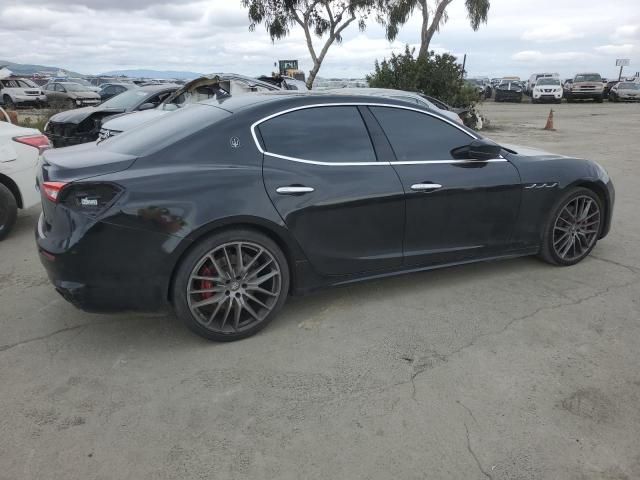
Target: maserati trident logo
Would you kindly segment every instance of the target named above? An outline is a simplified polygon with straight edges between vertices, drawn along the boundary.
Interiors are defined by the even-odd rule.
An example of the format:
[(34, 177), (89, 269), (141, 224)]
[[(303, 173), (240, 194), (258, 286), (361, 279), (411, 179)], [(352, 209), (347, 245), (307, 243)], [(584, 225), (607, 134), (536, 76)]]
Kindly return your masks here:
[(236, 136), (234, 136), (230, 138), (230, 144), (232, 148), (238, 148), (240, 145), (240, 139)]

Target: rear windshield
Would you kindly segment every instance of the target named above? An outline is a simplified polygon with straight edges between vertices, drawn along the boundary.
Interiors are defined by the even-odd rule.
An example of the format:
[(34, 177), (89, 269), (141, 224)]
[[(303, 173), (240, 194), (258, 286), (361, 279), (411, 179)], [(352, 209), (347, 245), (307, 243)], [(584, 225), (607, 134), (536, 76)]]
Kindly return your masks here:
[(230, 112), (214, 106), (195, 104), (170, 113), (99, 143), (97, 147), (118, 153), (131, 155), (139, 157), (149, 155), (177, 142), (230, 116)]

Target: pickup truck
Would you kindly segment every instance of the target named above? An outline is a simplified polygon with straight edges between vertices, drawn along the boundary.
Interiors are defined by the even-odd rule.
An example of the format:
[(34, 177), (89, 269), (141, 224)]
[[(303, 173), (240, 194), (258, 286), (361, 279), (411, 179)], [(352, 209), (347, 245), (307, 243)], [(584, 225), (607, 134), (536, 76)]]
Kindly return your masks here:
[(567, 99), (567, 102), (572, 102), (577, 99), (592, 99), (596, 102), (601, 103), (603, 102), (603, 96), (604, 86), (601, 75), (597, 73), (580, 73), (575, 76), (569, 87), (564, 89), (564, 94)]

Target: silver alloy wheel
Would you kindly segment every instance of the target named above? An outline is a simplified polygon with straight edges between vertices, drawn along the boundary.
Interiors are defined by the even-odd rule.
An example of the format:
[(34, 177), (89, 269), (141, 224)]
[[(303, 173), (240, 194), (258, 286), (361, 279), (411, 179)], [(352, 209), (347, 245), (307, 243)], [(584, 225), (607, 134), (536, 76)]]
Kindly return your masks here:
[(276, 305), (281, 292), (282, 277), (279, 264), (268, 250), (255, 243), (243, 241), (235, 241), (218, 246), (203, 256), (192, 270), (187, 285), (187, 301), (192, 314), (201, 325), (212, 331), (220, 333), (236, 333), (249, 329), (266, 318)]
[(567, 261), (572, 261), (585, 255), (595, 243), (599, 232), (601, 219), (600, 208), (595, 199), (586, 195), (581, 195), (572, 199), (562, 208), (555, 221), (553, 229), (553, 249), (558, 257)]

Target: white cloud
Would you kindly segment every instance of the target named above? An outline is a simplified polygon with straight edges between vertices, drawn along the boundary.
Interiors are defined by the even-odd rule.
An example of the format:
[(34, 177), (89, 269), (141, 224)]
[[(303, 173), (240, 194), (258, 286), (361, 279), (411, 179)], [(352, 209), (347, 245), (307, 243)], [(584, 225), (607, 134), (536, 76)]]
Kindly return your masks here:
[(640, 38), (640, 25), (636, 24), (631, 24), (629, 25), (624, 25), (617, 27), (614, 33), (611, 38), (615, 41), (622, 41), (636, 38)]
[[(274, 61), (284, 58), (298, 58), (303, 69), (309, 71), (311, 63), (301, 31), (296, 27), (286, 39), (272, 42), (263, 26), (257, 26), (254, 32), (249, 32), (247, 12), (238, 0), (0, 0), (0, 59), (23, 63), (36, 63), (56, 66), (84, 73), (93, 73), (126, 68), (144, 68), (197, 71), (205, 73), (224, 71), (254, 75), (271, 73)], [(568, 76), (579, 71), (599, 71), (605, 76), (611, 76), (615, 67), (610, 57), (620, 56), (632, 58), (632, 65), (640, 63), (640, 20), (636, 0), (608, 0), (605, 9), (602, 3), (580, 0), (492, 1), (488, 23), (475, 32), (471, 31), (463, 0), (455, 0), (448, 8), (449, 20), (435, 36), (431, 48), (438, 53), (455, 52), (459, 59), (467, 53), (467, 70), (474, 75), (519, 75), (526, 78), (534, 70), (552, 70)], [(344, 42), (331, 47), (320, 72), (320, 76), (361, 76), (372, 71), (374, 62), (404, 49), (404, 45), (417, 46), (420, 36), (420, 20), (415, 14), (393, 43), (386, 41), (382, 27), (371, 20), (362, 34), (355, 26), (344, 32)]]
[(595, 47), (594, 50), (599, 53), (607, 55), (631, 55), (636, 49), (633, 44), (625, 44), (617, 45), (609, 44)]
[(584, 37), (584, 33), (575, 32), (572, 27), (564, 24), (548, 24), (544, 26), (525, 31), (522, 36), (523, 40), (545, 43), (550, 42), (557, 42), (581, 38)]
[(545, 62), (557, 64), (556, 63), (578, 60), (583, 60), (588, 59), (592, 56), (586, 52), (573, 51), (563, 52), (543, 52), (536, 50), (519, 51), (511, 56), (512, 59), (518, 62), (532, 62), (541, 63)]

